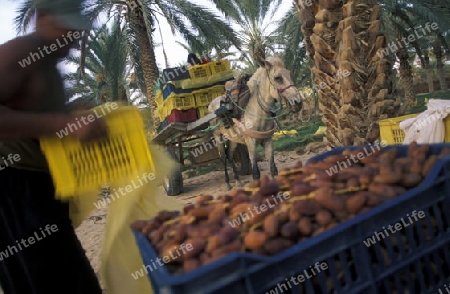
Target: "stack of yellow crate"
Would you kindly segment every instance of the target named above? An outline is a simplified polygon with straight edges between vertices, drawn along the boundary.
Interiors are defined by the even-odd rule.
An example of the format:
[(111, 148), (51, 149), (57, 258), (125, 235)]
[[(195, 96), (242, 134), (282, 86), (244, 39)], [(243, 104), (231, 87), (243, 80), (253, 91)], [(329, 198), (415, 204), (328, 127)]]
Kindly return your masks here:
[(218, 85), (206, 89), (198, 90), (193, 92), (195, 99), (196, 106), (197, 108), (198, 118), (201, 118), (207, 115), (208, 111), (208, 107), (211, 102), (217, 97), (222, 95), (225, 93), (225, 89), (224, 85)]
[(155, 101), (157, 105), (157, 112), (156, 114), (159, 118), (160, 122), (164, 121), (165, 117), (166, 117), (164, 109), (164, 105), (163, 94), (161, 90), (159, 90), (156, 92)]
[(225, 90), (224, 85), (211, 86), (211, 87), (204, 89), (197, 89), (210, 85), (228, 80), (233, 78), (233, 72), (230, 68), (230, 64), (228, 60), (222, 60), (189, 67), (189, 79), (180, 81), (172, 82), (177, 88), (190, 89), (194, 90), (190, 93), (177, 94), (173, 93), (166, 99), (163, 99), (163, 92), (159, 89), (156, 94), (157, 115), (162, 123), (170, 116), (173, 110), (186, 110), (196, 108), (198, 117), (199, 118), (206, 116), (208, 106), (214, 98), (224, 94)]

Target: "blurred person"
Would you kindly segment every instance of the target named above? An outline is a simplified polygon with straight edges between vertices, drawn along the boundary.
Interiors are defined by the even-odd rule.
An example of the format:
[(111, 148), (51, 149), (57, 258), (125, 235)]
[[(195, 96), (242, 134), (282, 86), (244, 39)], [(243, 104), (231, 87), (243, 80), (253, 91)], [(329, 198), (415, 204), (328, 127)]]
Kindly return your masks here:
[(189, 53), (187, 59), (187, 61), (191, 66), (200, 65), (202, 64), (202, 62), (197, 56), (195, 53)]
[[(25, 36), (18, 37), (0, 46), (0, 285), (5, 294), (47, 294), (51, 293), (78, 294), (101, 294), (102, 291), (95, 273), (76, 235), (69, 217), (69, 205), (55, 199), (53, 183), (45, 157), (40, 149), (39, 138), (43, 136), (55, 136), (57, 132), (77, 122), (77, 117), (71, 115), (66, 103), (63, 81), (57, 67), (58, 60), (67, 55), (77, 40), (74, 36), (89, 28), (90, 21), (82, 15), (82, 0), (36, 0), (36, 27), (34, 32)], [(69, 134), (74, 138), (84, 141), (100, 138), (107, 135), (106, 123), (101, 119), (97, 119)], [(18, 155), (19, 160), (12, 165), (6, 166), (7, 162), (1, 159), (13, 155)], [(51, 234), (45, 233), (45, 228), (56, 228)]]

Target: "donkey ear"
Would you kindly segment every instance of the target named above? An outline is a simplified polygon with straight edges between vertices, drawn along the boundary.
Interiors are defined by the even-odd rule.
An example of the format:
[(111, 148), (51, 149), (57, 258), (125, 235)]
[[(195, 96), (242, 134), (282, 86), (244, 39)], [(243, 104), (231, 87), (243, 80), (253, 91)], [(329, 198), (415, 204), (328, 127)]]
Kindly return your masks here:
[(266, 66), (265, 62), (266, 62), (265, 60), (258, 56), (256, 60), (256, 61), (260, 67), (264, 67)]
[(268, 61), (265, 61), (264, 66), (265, 67), (268, 69), (271, 69), (273, 66), (273, 64)]

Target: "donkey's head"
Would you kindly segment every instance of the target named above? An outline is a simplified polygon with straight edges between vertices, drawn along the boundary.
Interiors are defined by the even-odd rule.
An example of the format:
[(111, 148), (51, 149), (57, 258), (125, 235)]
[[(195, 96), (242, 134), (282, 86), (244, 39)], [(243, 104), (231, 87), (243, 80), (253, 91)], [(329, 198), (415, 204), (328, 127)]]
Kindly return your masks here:
[(261, 86), (260, 84), (261, 91), (265, 91), (269, 89), (270, 96), (275, 102), (279, 101), (295, 113), (299, 112), (302, 108), (303, 99), (293, 82), (291, 76), (290, 71), (286, 69), (282, 60), (278, 57), (270, 57), (265, 60), (258, 61), (260, 68), (258, 71), (261, 75)]

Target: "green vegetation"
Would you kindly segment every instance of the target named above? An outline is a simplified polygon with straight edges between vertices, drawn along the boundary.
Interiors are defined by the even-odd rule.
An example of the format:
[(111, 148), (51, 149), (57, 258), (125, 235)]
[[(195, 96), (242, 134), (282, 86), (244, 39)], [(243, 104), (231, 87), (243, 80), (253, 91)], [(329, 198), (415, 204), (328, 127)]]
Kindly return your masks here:
[(442, 91), (431, 93), (421, 94), (416, 96), (417, 98), (417, 105), (409, 109), (406, 114), (413, 114), (422, 112), (426, 110), (427, 109), (425, 100), (428, 99), (437, 99), (450, 100), (450, 90), (446, 90), (448, 91)]

